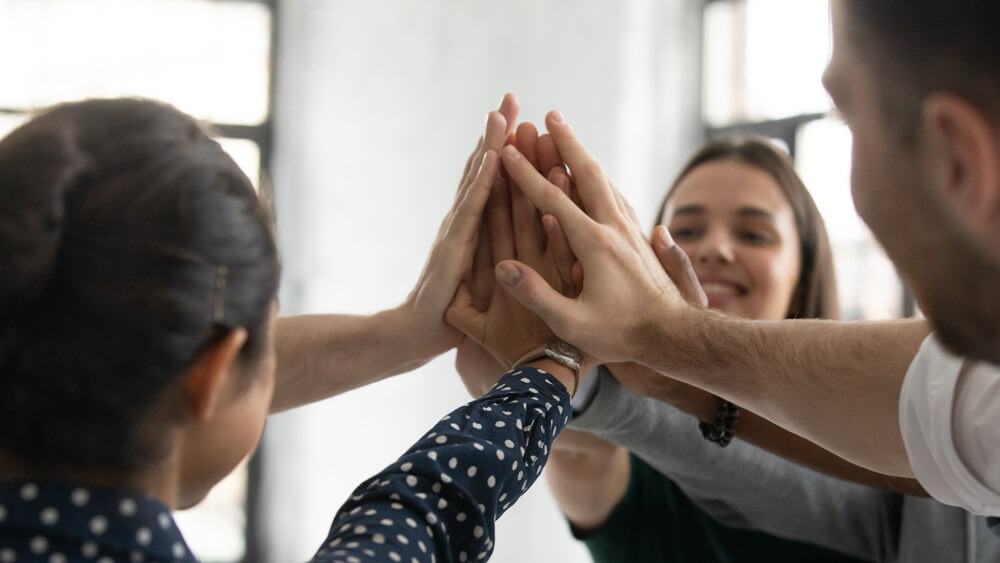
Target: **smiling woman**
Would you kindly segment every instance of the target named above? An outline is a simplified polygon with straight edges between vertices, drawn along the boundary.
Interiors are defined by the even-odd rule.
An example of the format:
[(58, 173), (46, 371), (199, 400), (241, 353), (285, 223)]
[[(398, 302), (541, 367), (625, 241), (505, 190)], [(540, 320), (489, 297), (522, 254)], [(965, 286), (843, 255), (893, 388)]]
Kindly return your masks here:
[(692, 260), (697, 275), (711, 307), (731, 315), (749, 317), (752, 312), (763, 311), (766, 318), (785, 315), (789, 308), (789, 297), (799, 277), (800, 254), (795, 243), (798, 237), (791, 209), (774, 179), (765, 172), (737, 161), (717, 161), (702, 165), (685, 177), (678, 185), (664, 212), (661, 223), (667, 225), (674, 239)]
[(753, 137), (739, 138), (726, 137), (707, 143), (685, 166), (664, 199), (659, 222), (667, 226), (677, 243), (690, 257), (712, 307), (728, 314), (744, 318), (780, 319), (785, 318), (839, 318), (839, 313), (833, 260), (822, 217), (787, 155), (766, 139)]

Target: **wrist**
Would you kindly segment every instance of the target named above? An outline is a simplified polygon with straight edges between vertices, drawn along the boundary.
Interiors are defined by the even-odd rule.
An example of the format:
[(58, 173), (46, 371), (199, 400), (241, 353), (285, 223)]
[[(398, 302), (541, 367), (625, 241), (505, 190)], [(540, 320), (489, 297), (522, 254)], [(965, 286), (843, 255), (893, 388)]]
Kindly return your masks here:
[(407, 302), (397, 307), (381, 311), (371, 316), (372, 329), (384, 343), (384, 351), (394, 364), (414, 369), (433, 359), (448, 349), (433, 345), (433, 341), (419, 337), (423, 333), (429, 332), (427, 327), (422, 327), (414, 310)]
[(522, 365), (540, 370), (551, 375), (561, 383), (572, 397), (578, 384), (579, 377), (576, 371), (545, 356), (533, 359)]
[(736, 433), (740, 418), (741, 413), (741, 409), (733, 403), (722, 399), (717, 399), (718, 406), (716, 414), (712, 422), (699, 422), (699, 429), (704, 439), (714, 443), (720, 447), (725, 447), (730, 444)]
[[(584, 356), (574, 347), (560, 340), (556, 339), (539, 349), (534, 349), (526, 353), (514, 362), (512, 369), (524, 364), (535, 364), (540, 361), (545, 360), (568, 370), (572, 376), (572, 382), (560, 378), (569, 392), (571, 397), (575, 395), (579, 385), (580, 372), (584, 367)], [(560, 372), (565, 371), (560, 368)]]
[(661, 373), (684, 373), (705, 364), (705, 359), (718, 356), (707, 349), (710, 342), (713, 349), (719, 345), (718, 339), (711, 336), (720, 321), (725, 322), (727, 317), (715, 311), (690, 307), (666, 310), (667, 305), (663, 303), (651, 319), (634, 329), (634, 341), (637, 345), (634, 361)]

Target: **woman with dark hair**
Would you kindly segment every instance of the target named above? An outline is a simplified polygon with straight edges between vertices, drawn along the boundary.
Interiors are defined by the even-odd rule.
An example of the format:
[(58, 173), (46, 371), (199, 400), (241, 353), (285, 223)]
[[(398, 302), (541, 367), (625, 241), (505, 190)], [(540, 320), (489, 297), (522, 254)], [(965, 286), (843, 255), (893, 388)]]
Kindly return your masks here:
[[(322, 316), (285, 319), (276, 331), (276, 293), (280, 271), (271, 221), (245, 175), (196, 121), (164, 104), (139, 100), (94, 100), (62, 105), (41, 113), (0, 142), (0, 429), (0, 561), (190, 561), (194, 559), (169, 514), (172, 508), (192, 506), (258, 444), (267, 412), (319, 399), (417, 365), (455, 345), (462, 336), (444, 322), (444, 314), (472, 260), (481, 216), (499, 173), (498, 154), (517, 106), (507, 97), (499, 112), (492, 113), (417, 287), (400, 308), (372, 318)], [(360, 486), (338, 513), (316, 560), (461, 561), (486, 558), (492, 551), (494, 522), (534, 481), (546, 459), (550, 443), (568, 421), (569, 399), (582, 359), (566, 352), (555, 358), (533, 352), (553, 340), (550, 330), (533, 315), (513, 313), (499, 301), (484, 317), (515, 318), (524, 329), (491, 340), (490, 350), (512, 370), (493, 391), (444, 417), (398, 460)], [(344, 359), (346, 376), (340, 378), (333, 360)], [(376, 354), (372, 340), (391, 352)]]

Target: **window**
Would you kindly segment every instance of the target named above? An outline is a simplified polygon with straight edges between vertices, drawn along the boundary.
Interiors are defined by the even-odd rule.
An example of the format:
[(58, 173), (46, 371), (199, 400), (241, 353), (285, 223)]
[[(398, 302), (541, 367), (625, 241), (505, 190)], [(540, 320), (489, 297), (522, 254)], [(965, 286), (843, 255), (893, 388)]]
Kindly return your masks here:
[(822, 86), (821, 77), (829, 57), (832, 43), (827, 3), (796, 0), (708, 0), (705, 5), (703, 44), (703, 117), (707, 137), (733, 133), (759, 134), (770, 138), (787, 148), (824, 218), (831, 241), (836, 266), (842, 317), (849, 320), (891, 318), (913, 314), (912, 298), (903, 287), (889, 260), (855, 211), (850, 194), (850, 167), (851, 139), (849, 130), (833, 113), (833, 105)]

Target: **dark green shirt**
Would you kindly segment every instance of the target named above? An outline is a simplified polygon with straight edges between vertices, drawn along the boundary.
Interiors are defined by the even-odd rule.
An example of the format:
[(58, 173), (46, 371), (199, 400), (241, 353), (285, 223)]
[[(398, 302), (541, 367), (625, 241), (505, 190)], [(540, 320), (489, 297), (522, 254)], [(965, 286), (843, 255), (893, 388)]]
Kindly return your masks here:
[(693, 563), (782, 562), (837, 563), (863, 561), (819, 546), (780, 538), (761, 532), (729, 527), (719, 524), (689, 500), (676, 484), (634, 455), (630, 455), (631, 471), (630, 482), (625, 495), (602, 526), (591, 532), (572, 531), (577, 538), (583, 540), (596, 563), (621, 563), (664, 562)]

